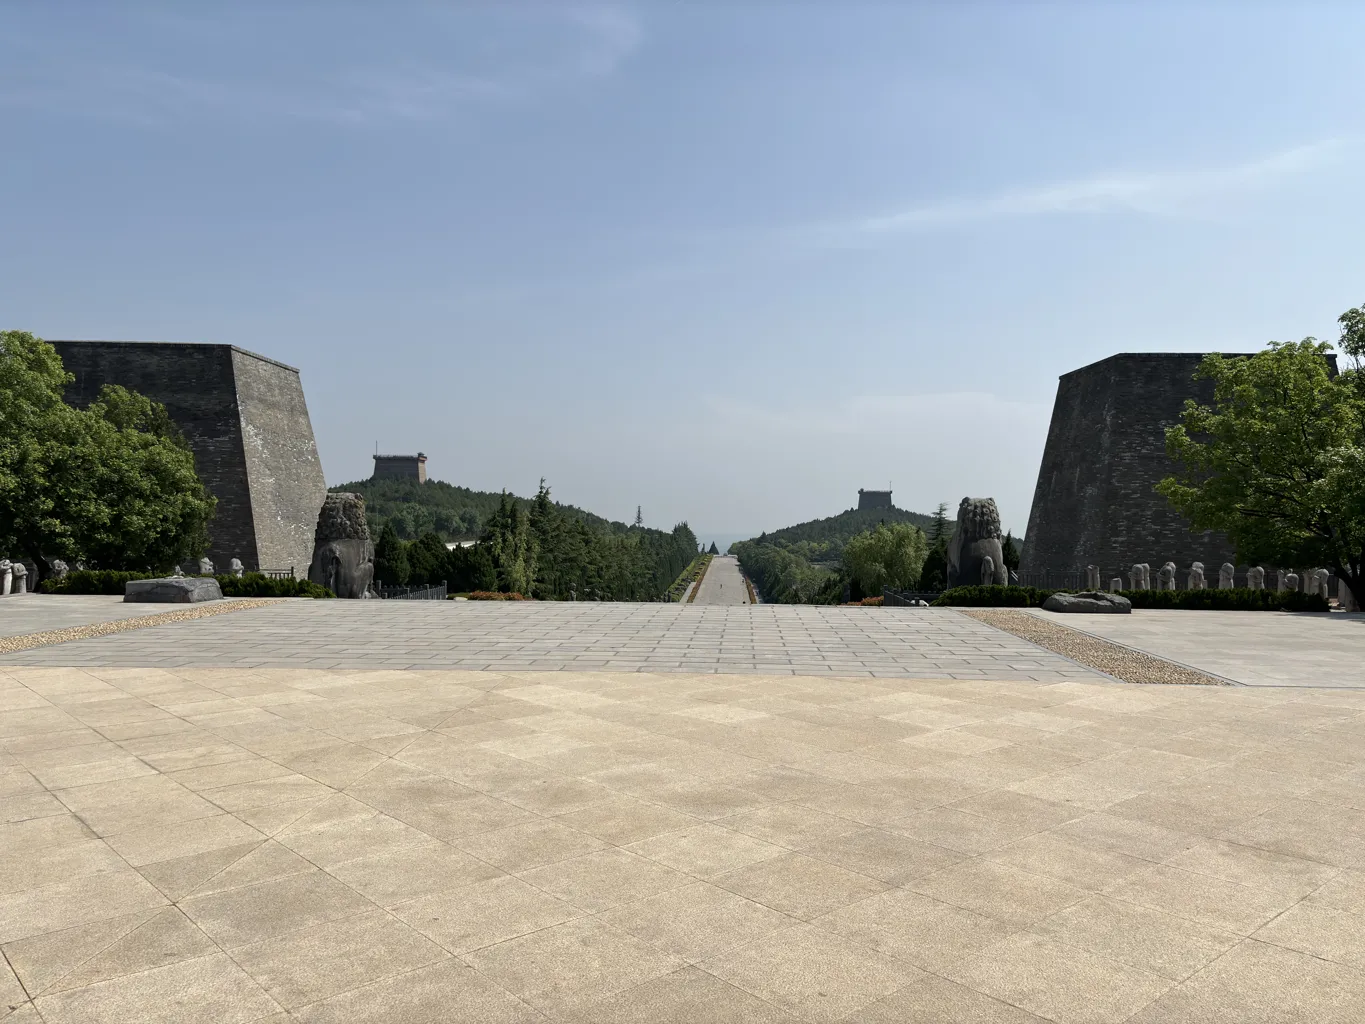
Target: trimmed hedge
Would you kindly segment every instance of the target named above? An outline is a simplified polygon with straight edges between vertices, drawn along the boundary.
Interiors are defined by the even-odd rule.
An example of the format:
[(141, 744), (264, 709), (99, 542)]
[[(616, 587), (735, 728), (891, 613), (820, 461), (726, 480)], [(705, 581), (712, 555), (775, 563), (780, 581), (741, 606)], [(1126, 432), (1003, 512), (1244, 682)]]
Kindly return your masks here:
[[(1120, 591), (1120, 595), (1128, 599), (1134, 608), (1155, 609), (1329, 612), (1328, 600), (1319, 595), (1309, 595), (1294, 591), (1254, 590), (1247, 588), (1161, 591), (1154, 590)], [(932, 603), (936, 606), (999, 607), (1041, 607), (1056, 590), (1016, 586), (968, 586), (946, 590)]]
[[(330, 598), (334, 596), (330, 590), (305, 579), (273, 578), (260, 573), (247, 573), (240, 577), (227, 574), (215, 576), (224, 597), (291, 597)], [(40, 592), (55, 594), (123, 596), (127, 581), (158, 578), (162, 574), (108, 570), (73, 570), (63, 580), (47, 579), (40, 584)]]
[(473, 591), (468, 596), (468, 600), (481, 601), (524, 601), (529, 599), (518, 592), (505, 592)]

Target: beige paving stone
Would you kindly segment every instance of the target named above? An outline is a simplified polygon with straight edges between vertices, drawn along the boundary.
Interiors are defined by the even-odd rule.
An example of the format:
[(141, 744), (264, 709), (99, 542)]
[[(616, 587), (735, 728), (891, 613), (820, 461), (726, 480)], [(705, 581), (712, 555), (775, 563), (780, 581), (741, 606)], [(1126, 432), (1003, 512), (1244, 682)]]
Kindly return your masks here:
[(333, 823), (311, 830), (290, 829), (280, 833), (276, 841), (325, 870), (346, 861), (370, 855), (379, 855), (428, 844), (433, 840), (428, 834), (386, 814), (380, 813), (365, 818)]
[(792, 918), (754, 902), (704, 882), (697, 882), (629, 903), (598, 915), (604, 923), (629, 933), (659, 949), (689, 962), (695, 962), (796, 923)]
[(218, 952), (218, 947), (177, 909), (172, 907), (157, 912), (123, 934), (115, 941), (45, 988), (44, 992), (75, 989)]
[(348, 794), (442, 841), (453, 842), (465, 837), (531, 820), (535, 817), (532, 813), (509, 803), (482, 794), (437, 776), (400, 767), (388, 761), (348, 788)]
[(887, 885), (874, 879), (819, 860), (793, 853), (763, 861), (714, 877), (712, 883), (785, 914), (804, 920), (812, 919), (887, 889)]
[(806, 849), (806, 854), (814, 859), (827, 862), (892, 885), (903, 885), (915, 879), (943, 869), (964, 859), (963, 855), (894, 832), (868, 828), (818, 843)]
[(125, 862), (102, 840), (93, 839), (38, 852), (30, 850), (11, 851), (0, 848), (0, 896), (102, 871), (115, 870), (125, 867)]
[(459, 841), (458, 846), (474, 856), (506, 872), (518, 872), (557, 862), (604, 849), (607, 845), (592, 836), (551, 819), (540, 819), (484, 833)]
[(1295, 950), (1365, 971), (1365, 916), (1325, 905), (1305, 901), (1289, 909), (1253, 934), (1256, 940)]
[(317, 1001), (446, 959), (449, 955), (441, 947), (380, 909), (370, 913), (327, 921), (233, 949), (232, 958), (283, 1007), (292, 1008)]
[(1058, 825), (1052, 831), (1056, 834), (1081, 843), (1086, 846), (1102, 849), (1150, 861), (1159, 862), (1203, 841), (1203, 837), (1146, 822), (1119, 817), (1105, 812), (1096, 812)]
[(461, 954), (486, 947), (583, 916), (581, 909), (511, 876), (501, 876), (461, 887), (445, 890), (395, 905), (392, 909), (394, 915), (453, 953)]
[(1145, 906), (1243, 936), (1248, 935), (1297, 902), (1297, 898), (1267, 890), (1190, 872), (1183, 869), (1162, 865), (1136, 873), (1109, 889), (1107, 896)]
[(88, 841), (97, 838), (94, 832), (79, 818), (72, 814), (62, 814), (4, 824), (0, 824), (0, 857), (8, 858), (43, 854), (61, 847)]
[(291, 774), (290, 769), (274, 761), (244, 752), (242, 757), (168, 772), (167, 777), (193, 792), (199, 793), (220, 788), (275, 778), (286, 777)]
[(1101, 848), (1091, 847), (1051, 831), (1030, 836), (985, 855), (991, 861), (1060, 880), (1081, 889), (1100, 892), (1136, 871), (1149, 867), (1151, 862)]
[(574, 1024), (794, 1024), (796, 1019), (767, 1002), (712, 975), (689, 967), (644, 982), (617, 994), (571, 1007), (564, 1012), (563, 1019)]
[(304, 1024), (351, 1024), (360, 1020), (372, 1024), (448, 1024), (455, 1021), (478, 1022), (482, 1024), (532, 1024), (548, 1019), (461, 961), (449, 959), (389, 978), (293, 1010), (293, 1017)]
[(328, 872), (381, 906), (392, 907), (400, 903), (500, 876), (503, 872), (494, 866), (442, 843), (433, 842), (423, 846), (394, 850), (374, 856), (345, 861), (328, 868)]
[(386, 759), (385, 755), (358, 744), (348, 743), (339, 743), (305, 750), (281, 759), (281, 765), (332, 788), (341, 789), (354, 783)]
[(138, 872), (171, 900), (178, 900), (194, 892), (198, 887), (245, 857), (260, 846), (261, 842), (257, 841), (139, 866)]
[[(273, 840), (254, 845), (243, 853), (197, 883), (189, 895), (196, 897), (209, 895), (263, 882), (312, 872), (316, 866)], [(158, 865), (150, 865), (141, 869), (144, 873)], [(228, 848), (235, 851), (243, 848)]]
[(1095, 896), (1034, 924), (1032, 930), (1065, 945), (1077, 947), (1141, 970), (1177, 981), (1183, 980), (1202, 968), (1240, 941), (1240, 936), (1185, 918), (1101, 896)]
[(316, 870), (257, 883), (183, 901), (180, 905), (185, 914), (225, 949), (260, 941), (295, 929), (313, 927), (329, 921), (373, 910), (374, 905), (349, 887), (321, 871)]
[(1268, 944), (1247, 940), (1131, 1018), (1132, 1024), (1173, 1024), (1196, 1021), (1200, 1024), (1298, 1024), (1309, 1021), (1315, 1024), (1354, 1024), (1360, 1020), (1360, 1007), (1365, 1004), (1365, 974), (1348, 967)]
[(107, 844), (134, 867), (205, 853), (213, 850), (265, 840), (265, 835), (232, 815), (217, 814), (211, 817), (161, 826), (152, 826), (108, 837)]
[(963, 811), (955, 807), (937, 807), (910, 815), (891, 824), (888, 828), (916, 840), (945, 848), (964, 855), (975, 856), (1002, 848), (1038, 831), (1033, 826), (1016, 824)]
[(952, 980), (1061, 1024), (1118, 1024), (1156, 999), (1172, 985), (1169, 980), (1072, 947), (1063, 946), (1036, 935), (1017, 934), (947, 971)]
[(891, 995), (868, 1005), (843, 1019), (851, 1024), (969, 1024), (1042, 1024), (1044, 1019), (1019, 1008), (943, 978), (932, 975), (924, 975), (913, 980)]
[(79, 923), (114, 917), (167, 904), (166, 898), (133, 870), (126, 867), (83, 876), (7, 895), (0, 903), (0, 944), (73, 926)]
[(1313, 861), (1290, 857), (1251, 847), (1213, 840), (1190, 848), (1168, 859), (1165, 863), (1197, 873), (1301, 898), (1316, 890), (1339, 873), (1340, 869)]
[(713, 823), (700, 823), (695, 826), (642, 840), (625, 847), (628, 852), (651, 859), (676, 870), (700, 878), (707, 878), (787, 853), (784, 848)]
[(611, 800), (556, 816), (556, 820), (610, 844), (625, 845), (665, 833), (696, 825), (699, 819), (687, 814), (617, 793)]
[(1017, 927), (1027, 926), (1080, 901), (1088, 895), (1085, 891), (1060, 881), (987, 861), (972, 860), (919, 879), (907, 886), (913, 891)]
[(886, 996), (922, 974), (914, 968), (843, 937), (809, 925), (797, 925), (705, 961), (701, 966), (708, 972), (804, 1020), (827, 1021), (842, 1019), (864, 1006)]
[(1016, 930), (1014, 926), (904, 889), (894, 889), (857, 902), (814, 920), (816, 926), (846, 937), (880, 952), (925, 970), (940, 973), (953, 964), (1002, 940)]
[(4, 957), (28, 991), (34, 994), (45, 992), (86, 961), (118, 942), (121, 937), (164, 912), (164, 908), (155, 908), (94, 921), (8, 943), (3, 946)]
[(720, 818), (717, 823), (727, 828), (788, 849), (799, 849), (829, 839), (860, 831), (863, 826), (856, 821), (797, 803), (778, 803)]
[(78, 989), (39, 997), (34, 1004), (48, 1024), (187, 1024), (200, 1021), (239, 1024), (256, 1021), (281, 1008), (225, 954), (218, 953)]
[(589, 917), (550, 927), (467, 954), (465, 958), (481, 973), (537, 1009), (560, 1016), (575, 1004), (602, 999), (683, 967), (681, 960), (660, 951), (640, 940)]
[[(0, 1020), (14, 1020), (14, 1012), (24, 1009), (31, 1009), (31, 1005), (28, 1001), (29, 996), (8, 964), (0, 960)], [(37, 1020), (36, 1013), (32, 1019)]]
[(156, 772), (155, 768), (142, 759), (127, 754), (121, 753), (115, 757), (75, 765), (35, 767), (33, 774), (42, 784), (52, 791), (75, 787), (152, 775)]
[(1306, 898), (1309, 902), (1322, 904), (1360, 915), (1365, 915), (1365, 871), (1349, 870), (1342, 871)]
[(605, 849), (522, 872), (519, 876), (526, 882), (590, 913), (596, 913), (621, 904), (686, 884), (692, 880), (689, 876), (646, 858), (618, 849)]

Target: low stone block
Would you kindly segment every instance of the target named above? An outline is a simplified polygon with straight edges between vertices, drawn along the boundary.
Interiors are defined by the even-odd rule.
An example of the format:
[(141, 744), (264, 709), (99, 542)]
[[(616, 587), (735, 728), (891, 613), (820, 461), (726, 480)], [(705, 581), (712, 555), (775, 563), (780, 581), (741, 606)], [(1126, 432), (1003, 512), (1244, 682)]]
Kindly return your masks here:
[(170, 577), (166, 578), (128, 581), (125, 585), (124, 602), (167, 603), (194, 603), (222, 599), (223, 595), (217, 581), (213, 578), (191, 577)]
[(1078, 593), (1057, 593), (1052, 595), (1045, 601), (1043, 608), (1048, 611), (1074, 613), (1130, 613), (1132, 609), (1131, 602), (1126, 598), (1118, 594), (1095, 591)]

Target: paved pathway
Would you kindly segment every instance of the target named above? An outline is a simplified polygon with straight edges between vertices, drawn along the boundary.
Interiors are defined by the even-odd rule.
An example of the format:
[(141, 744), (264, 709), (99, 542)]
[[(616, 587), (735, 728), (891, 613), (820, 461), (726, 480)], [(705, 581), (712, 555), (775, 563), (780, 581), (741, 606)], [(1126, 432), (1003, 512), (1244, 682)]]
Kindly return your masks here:
[[(153, 1021), (326, 1022), (372, 1021), (627, 1022), (1139, 1022), (1359, 1021), (1365, 987), (1365, 694), (1349, 691), (698, 675), (12, 668), (0, 670), (0, 1007), (8, 1024)], [(237, 621), (266, 629), (271, 618), (246, 612)]]
[(713, 558), (702, 581), (693, 604), (712, 605), (746, 605), (750, 603), (747, 589), (740, 571), (738, 560), (735, 556), (719, 555)]
[(253, 666), (505, 669), (724, 672), (861, 676), (983, 678), (1042, 681), (1103, 678), (1087, 668), (955, 612), (938, 609), (887, 609), (767, 605), (719, 606), (665, 604), (355, 601), (290, 600), (265, 608), (2, 655), (0, 664), (111, 666)]
[(182, 610), (184, 606), (139, 603), (125, 604), (118, 596), (97, 596), (32, 594), (19, 597), (0, 598), (0, 637), (13, 636)]
[(1341, 614), (1152, 610), (1138, 610), (1129, 615), (1079, 615), (1041, 612), (1035, 614), (1156, 655), (1250, 685), (1326, 687), (1365, 687), (1365, 614)]

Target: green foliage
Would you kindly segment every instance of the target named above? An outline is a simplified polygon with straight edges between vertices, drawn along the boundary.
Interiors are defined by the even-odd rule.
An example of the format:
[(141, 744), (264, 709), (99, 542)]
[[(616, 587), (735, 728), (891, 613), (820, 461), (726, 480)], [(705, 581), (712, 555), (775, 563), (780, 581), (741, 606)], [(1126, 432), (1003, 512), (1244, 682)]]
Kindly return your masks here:
[(894, 507), (862, 510), (852, 509), (831, 517), (799, 524), (765, 534), (756, 539), (770, 545), (787, 549), (809, 561), (837, 563), (842, 556), (844, 545), (852, 538), (873, 529), (880, 524), (908, 523), (924, 529), (933, 525), (933, 518)]
[[(1147, 590), (1119, 592), (1137, 609), (1157, 609), (1328, 612), (1328, 601), (1319, 595), (1309, 595), (1299, 592), (1236, 588), (1168, 591)], [(980, 607), (1041, 607), (1056, 590), (1018, 586), (964, 586), (945, 591), (932, 603), (936, 606)]]
[(1017, 544), (1011, 533), (1007, 532), (1002, 541), (1002, 556), (1005, 566), (1009, 570), (1017, 570), (1020, 562), (1020, 556)]
[(87, 410), (74, 409), (62, 400), (69, 379), (54, 349), (28, 332), (0, 331), (0, 530), (0, 548), (25, 555), (41, 568), (54, 557), (100, 569), (146, 569), (161, 572), (205, 552), (216, 502), (196, 476), (193, 456), (161, 405), (117, 386), (106, 386)]
[[(1214, 382), (1213, 406), (1187, 401), (1180, 424), (1167, 430), (1167, 452), (1179, 468), (1156, 487), (1198, 529), (1224, 531), (1235, 545), (1240, 562), (1279, 565), (1313, 564), (1330, 566), (1360, 600), (1365, 600), (1365, 380), (1357, 368), (1333, 377), (1325, 357), (1331, 346), (1310, 338), (1298, 343), (1276, 343), (1250, 357), (1207, 356), (1196, 375)], [(1356, 310), (1343, 315), (1343, 340), (1354, 353), (1365, 340), (1365, 318)]]
[(683, 571), (669, 588), (665, 596), (665, 600), (673, 602), (681, 601), (691, 584), (702, 576), (714, 556), (708, 552), (697, 556)]
[[(214, 576), (225, 598), (258, 597), (289, 597), (330, 598), (335, 597), (330, 590), (304, 579), (269, 577), (261, 573), (246, 573), (241, 577), (226, 574)], [(51, 594), (98, 595), (124, 595), (126, 583), (133, 580), (155, 578), (160, 574), (141, 572), (106, 570), (74, 570), (61, 580), (49, 579), (40, 584), (42, 592)]]
[(710, 546), (708, 550), (709, 554), (714, 556), (719, 554), (718, 548), (715, 542), (713, 541)]
[(921, 570), (920, 585), (921, 589), (926, 592), (942, 591), (946, 587), (947, 575), (947, 564), (946, 541), (941, 540), (933, 542)]
[(388, 586), (401, 586), (408, 583), (410, 575), (410, 567), (406, 547), (399, 538), (392, 522), (386, 521), (376, 542), (374, 559), (376, 583)]
[(737, 555), (742, 570), (762, 595), (764, 601), (771, 603), (830, 604), (838, 603), (843, 588), (838, 573), (813, 565), (805, 559), (787, 549), (755, 540), (738, 542), (731, 546), (731, 552)]
[(404, 545), (409, 570), (407, 582), (414, 585), (429, 584), (436, 584), (446, 579), (445, 572), (447, 557), (446, 543), (435, 532), (427, 532), (410, 544)]
[(933, 606), (1002, 607), (1038, 607), (1056, 591), (1024, 586), (989, 586), (973, 585), (952, 588), (943, 592), (933, 602)]
[(919, 527), (905, 523), (883, 524), (852, 538), (845, 545), (842, 558), (845, 576), (866, 596), (879, 596), (884, 586), (896, 589), (914, 589), (918, 584), (928, 550), (928, 539)]

